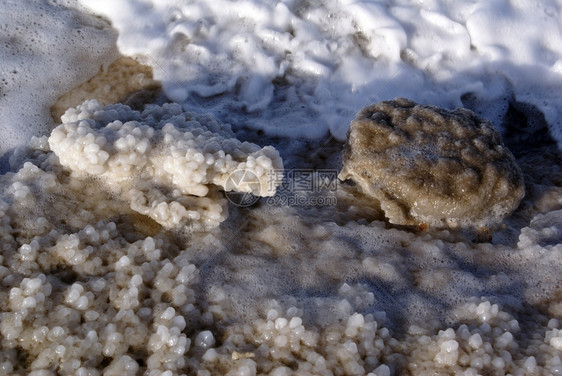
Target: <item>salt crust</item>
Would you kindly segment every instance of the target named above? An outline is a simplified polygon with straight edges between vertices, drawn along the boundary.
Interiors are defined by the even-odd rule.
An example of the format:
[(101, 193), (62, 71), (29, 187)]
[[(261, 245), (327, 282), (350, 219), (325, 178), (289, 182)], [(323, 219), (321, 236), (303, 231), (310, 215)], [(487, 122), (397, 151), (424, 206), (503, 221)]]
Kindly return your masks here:
[[(274, 362), (269, 358), (253, 356), (234, 363), (228, 353), (257, 354), (253, 332), (246, 330), (257, 326), (252, 321), (247, 325), (234, 325), (228, 335), (224, 335), (229, 295), (219, 288), (210, 308), (203, 305), (201, 297), (206, 281), (199, 276), (207, 270), (202, 266), (193, 267), (197, 272), (193, 280), (173, 281), (177, 269), (166, 265), (193, 265), (190, 259), (207, 248), (214, 252), (219, 242), (211, 233), (193, 249), (179, 249), (169, 236), (141, 237), (130, 229), (123, 229), (118, 220), (97, 222), (96, 218), (109, 218), (119, 204), (112, 197), (106, 197), (86, 181), (68, 175), (49, 150), (46, 138), (34, 139), (28, 150), (31, 156), (20, 155), (12, 159), (15, 173), (0, 177), (0, 275), (2, 279), (0, 294), (0, 316), (2, 337), (0, 356), (0, 373), (11, 375), (160, 374), (168, 376), (175, 374), (236, 374), (296, 373), (309, 374), (314, 362), (294, 355)], [(387, 341), (379, 365), (369, 374), (511, 374), (515, 375), (560, 374), (559, 320), (533, 317), (522, 323), (520, 331), (512, 319), (506, 323), (503, 309), (492, 298), (457, 304), (461, 312), (483, 312), (457, 316), (470, 329), (469, 345), (484, 349), (488, 355), (496, 351), (495, 340), (501, 337), (513, 361), (504, 364), (495, 356), (492, 361), (494, 368), (488, 367), (487, 356), (482, 356), (484, 366), (480, 372), (478, 362), (465, 364), (464, 351), (465, 341), (459, 333), (462, 325), (449, 325), (455, 333), (455, 339), (445, 327), (439, 332), (423, 327), (409, 326), (408, 335), (395, 335), (384, 327), (383, 315), (373, 315), (379, 338), (395, 337)], [(327, 303), (328, 297), (319, 297), (319, 310), (311, 315), (310, 305), (259, 302), (261, 321), (273, 320), (275, 313), (289, 322), (300, 316), (306, 331), (322, 333), (330, 326), (341, 332), (353, 315), (356, 323), (362, 315), (366, 324), (371, 321), (367, 314), (354, 314), (366, 308), (357, 302), (373, 302), (364, 289), (354, 284), (343, 287), (334, 298), (339, 301), (337, 312)], [(540, 233), (537, 238), (531, 231), (529, 248), (521, 248), (521, 252), (510, 252), (507, 259), (524, 257), (553, 258), (537, 265), (521, 267), (542, 271), (522, 278), (539, 279), (538, 288), (552, 301), (554, 295), (544, 282), (548, 280), (556, 285), (558, 273), (540, 279), (549, 265), (558, 265), (561, 249), (550, 248), (552, 231), (536, 223), (529, 228)], [(192, 342), (184, 355), (189, 365), (180, 370), (169, 347), (152, 358), (149, 369), (147, 359), (161, 342), (155, 338), (149, 354), (147, 344), (164, 317), (171, 317), (170, 306), (186, 320), (186, 326), (181, 332)], [(400, 278), (400, 264), (390, 257), (388, 267), (380, 267), (374, 254), (366, 266), (393, 283), (404, 283), (408, 278)], [(319, 243), (322, 249), (330, 243), (336, 244), (338, 253), (356, 246), (343, 247), (328, 235), (335, 227), (327, 225), (314, 228), (304, 227), (308, 237), (323, 236), (328, 240)], [(446, 366), (434, 360), (446, 341), (445, 351), (458, 342), (458, 364)], [(219, 342), (201, 355), (193, 341), (204, 331), (213, 332)], [(135, 297), (134, 285), (139, 290), (139, 307), (122, 310), (116, 292)], [(427, 238), (420, 241), (431, 258), (446, 250), (444, 244)], [(88, 305), (89, 309), (76, 321), (76, 314), (82, 313), (73, 304), (84, 296), (90, 303), (89, 292), (99, 299)], [(170, 299), (178, 296), (169, 293), (179, 285), (187, 287), (185, 310), (176, 308), (181, 301)], [(100, 347), (106, 343), (118, 345), (113, 356), (100, 356)], [(360, 234), (377, 234), (378, 228), (365, 226), (363, 232), (350, 232), (354, 239), (362, 240)], [(340, 361), (330, 363), (328, 374), (344, 374)], [(342, 320), (331, 324), (316, 320), (319, 312)], [(355, 261), (347, 259), (332, 268), (341, 280), (343, 265)], [(272, 241), (274, 251), (291, 250), (292, 242), (276, 246)], [(22, 331), (17, 341), (5, 339), (13, 329)], [(183, 325), (180, 318), (174, 325), (166, 323), (169, 332), (175, 332)], [(499, 248), (478, 252), (478, 259), (503, 250)], [(429, 343), (432, 351), (412, 356), (414, 349), (421, 349)], [(321, 343), (315, 353), (326, 354), (333, 350)], [(50, 367), (34, 362), (42, 352)], [(485, 12), (495, 26), (497, 12)], [(513, 335), (512, 342), (505, 336), (505, 326)], [(446, 286), (455, 281), (454, 276), (441, 282)], [(407, 233), (396, 233), (407, 241), (412, 239)], [(303, 224), (290, 216), (287, 220), (297, 222), (292, 229)], [(136, 306), (135, 298), (121, 301)], [(183, 337), (171, 336), (172, 341), (183, 342)], [(390, 229), (383, 237), (387, 241), (392, 238)], [(486, 28), (477, 27), (483, 34), (491, 35)], [(421, 364), (424, 371), (410, 371)], [(536, 321), (540, 329), (528, 328)], [(13, 307), (9, 294), (14, 289)], [(10, 322), (14, 316), (25, 319)], [(534, 239), (547, 247), (536, 246)], [(434, 284), (438, 278), (427, 278)], [(430, 276), (434, 269), (424, 271)], [(352, 222), (344, 228), (354, 228)], [(353, 338), (359, 350), (361, 344)]]
[(343, 158), (343, 167), (340, 173), (340, 180), (353, 179), (366, 194), (379, 201), (382, 208), (391, 223), (407, 225), (427, 224), (438, 227), (480, 227), (496, 225), (516, 209), (525, 192), (522, 173), (510, 151), (502, 145), (498, 132), (493, 128), (492, 124), (466, 109), (447, 110), (431, 106), (422, 106), (403, 98), (371, 105), (362, 109), (351, 123)]
[[(103, 185), (122, 200), (129, 202), (131, 209), (148, 216), (164, 227), (172, 228), (193, 224), (200, 224), (206, 228), (218, 226), (227, 216), (226, 200), (219, 194), (219, 189), (251, 193), (260, 196), (274, 195), (277, 182), (271, 183), (268, 172), (274, 169), (283, 170), (283, 164), (278, 152), (271, 145), (261, 148), (257, 145), (238, 141), (227, 127), (221, 125), (211, 116), (183, 112), (181, 106), (176, 104), (166, 104), (161, 107), (151, 106), (140, 113), (120, 104), (105, 107), (97, 100), (89, 100), (76, 108), (69, 109), (62, 117), (63, 124), (54, 129), (48, 140), (50, 148), (57, 156), (61, 164), (72, 171), (75, 176), (89, 176), (97, 178)], [(238, 184), (231, 183), (228, 178), (236, 177), (238, 171), (254, 174), (259, 183), (242, 181)]]
[[(26, 155), (16, 154), (12, 161), (17, 172), (0, 176), (2, 190), (0, 205), (1, 266), (0, 315), (0, 374), (11, 375), (180, 375), (184, 374), (211, 375), (372, 375), (385, 376), (394, 374), (523, 375), (560, 374), (562, 333), (559, 320), (553, 318), (527, 333), (523, 327), (531, 323), (520, 321), (492, 299), (467, 299), (452, 291), (458, 302), (452, 305), (452, 325), (434, 328), (406, 322), (405, 332), (397, 334), (388, 327), (385, 312), (364, 313), (376, 302), (372, 287), (359, 283), (340, 283), (334, 294), (301, 301), (295, 298), (250, 300), (247, 309), (255, 314), (247, 320), (233, 320), (231, 287), (241, 296), (249, 288), (253, 297), (260, 292), (247, 279), (240, 285), (207, 284), (212, 277), (204, 263), (194, 262), (200, 253), (222, 251), (221, 232), (193, 234), (194, 241), (177, 242), (166, 232), (147, 237), (108, 219), (96, 222), (96, 217), (112, 217), (114, 202), (59, 165), (57, 157), (50, 151), (46, 138), (34, 139)], [(444, 242), (419, 238), (410, 233), (384, 229), (384, 224), (363, 225), (353, 222), (340, 226), (333, 224), (311, 226), (301, 218), (295, 230), (306, 232), (307, 238), (297, 233), (290, 242), (280, 229), (293, 219), (280, 216), (282, 209), (255, 214), (275, 218), (263, 232), (252, 231), (255, 252), (266, 252), (267, 247), (284, 263), (289, 259), (308, 268), (315, 262), (338, 265), (322, 269), (333, 280), (341, 279), (342, 261), (403, 289), (408, 281), (395, 258), (397, 248), (407, 246), (407, 252), (443, 266)], [(226, 254), (232, 275), (225, 278), (249, 276), (248, 263), (243, 254)], [(426, 294), (439, 283), (439, 268), (415, 262), (434, 276), (415, 282)], [(306, 246), (294, 242), (306, 238), (323, 252), (309, 245), (315, 257), (305, 258), (299, 254)], [(360, 237), (366, 226), (370, 234), (381, 234), (379, 241)], [(481, 259), (501, 250), (481, 251)], [(345, 247), (345, 238), (353, 238), (353, 246)], [(445, 278), (444, 284), (455, 283), (455, 276)], [(258, 216), (254, 226), (263, 226), (264, 220)], [(376, 253), (365, 254), (375, 243)], [(387, 259), (387, 267), (375, 261)], [(353, 247), (361, 248), (354, 258)]]

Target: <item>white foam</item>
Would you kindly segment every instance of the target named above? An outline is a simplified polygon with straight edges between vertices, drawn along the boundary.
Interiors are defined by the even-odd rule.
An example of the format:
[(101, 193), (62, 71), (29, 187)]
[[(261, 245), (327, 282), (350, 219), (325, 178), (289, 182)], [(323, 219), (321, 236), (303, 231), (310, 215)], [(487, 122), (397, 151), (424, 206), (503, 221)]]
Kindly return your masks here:
[(47, 2), (34, 0), (29, 2), (5, 2), (0, 17), (3, 38), (0, 50), (1, 71), (0, 94), (0, 125), (2, 132), (0, 139), (0, 156), (15, 147), (27, 143), (32, 136), (47, 134), (55, 125), (50, 115), (50, 108), (59, 96), (97, 73), (102, 65), (109, 65), (117, 55), (115, 45), (116, 35), (107, 22), (69, 7), (72, 2)]
[[(562, 83), (562, 35), (559, 24), (561, 4), (554, 0), (539, 3), (523, 1), (512, 4), (499, 1), (468, 3), (460, 0), (444, 2), (416, 3), (395, 0), (385, 5), (374, 1), (351, 2), (332, 0), (313, 5), (303, 1), (262, 2), (221, 0), (210, 3), (179, 3), (170, 0), (141, 2), (104, 0), (95, 2), (81, 1), (85, 6), (110, 18), (120, 33), (118, 44), (123, 54), (144, 56), (171, 99), (220, 113), (223, 119), (233, 123), (242, 122), (275, 135), (321, 137), (328, 131), (336, 138), (343, 139), (349, 122), (359, 108), (375, 101), (405, 96), (420, 102), (452, 107), (464, 105), (461, 96), (470, 93), (479, 100), (473, 102), (477, 110), (499, 126), (506, 112), (509, 100), (531, 103), (544, 113), (552, 133), (562, 145), (562, 126), (556, 112), (562, 103), (557, 91)], [(514, 32), (519, 26), (524, 24), (525, 32)]]

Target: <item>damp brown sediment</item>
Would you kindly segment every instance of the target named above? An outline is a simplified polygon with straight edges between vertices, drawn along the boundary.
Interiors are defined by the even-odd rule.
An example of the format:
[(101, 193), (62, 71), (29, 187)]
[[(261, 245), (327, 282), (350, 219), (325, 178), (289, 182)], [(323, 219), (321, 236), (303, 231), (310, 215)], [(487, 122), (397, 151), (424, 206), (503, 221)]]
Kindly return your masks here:
[(157, 96), (161, 89), (161, 85), (159, 81), (153, 79), (152, 67), (146, 66), (129, 57), (120, 57), (105, 69), (102, 66), (98, 74), (58, 98), (57, 102), (51, 107), (51, 115), (56, 123), (61, 123), (61, 117), (68, 108), (73, 108), (81, 104), (88, 99), (96, 99), (105, 105), (113, 103), (124, 103), (136, 107), (151, 101)]

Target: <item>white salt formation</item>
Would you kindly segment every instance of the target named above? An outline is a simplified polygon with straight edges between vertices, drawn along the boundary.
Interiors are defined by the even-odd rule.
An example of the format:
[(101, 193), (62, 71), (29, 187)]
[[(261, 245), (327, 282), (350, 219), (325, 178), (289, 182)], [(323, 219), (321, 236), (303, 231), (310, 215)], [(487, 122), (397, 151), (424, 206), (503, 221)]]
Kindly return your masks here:
[[(271, 146), (261, 148), (254, 144), (238, 141), (228, 128), (216, 122), (212, 116), (204, 116), (183, 112), (181, 106), (176, 104), (166, 104), (162, 107), (152, 106), (140, 113), (120, 104), (105, 107), (96, 100), (90, 100), (75, 109), (69, 109), (62, 117), (63, 124), (54, 129), (48, 140), (50, 148), (57, 156), (61, 164), (78, 177), (95, 177), (109, 191), (130, 204), (131, 209), (149, 217), (164, 227), (171, 228), (197, 223), (207, 228), (216, 226), (227, 217), (226, 199), (222, 198), (219, 189), (235, 189), (240, 192), (247, 192), (260, 196), (270, 196), (274, 194), (276, 185), (269, 181), (268, 172), (273, 169), (282, 170), (283, 164), (278, 152)], [(239, 171), (243, 171), (253, 174), (260, 183), (242, 181), (238, 184), (228, 184), (227, 180)]]
[(386, 101), (363, 108), (351, 123), (343, 158), (343, 167), (339, 176), (341, 180), (352, 179), (361, 187), (364, 193), (378, 200), (390, 222), (395, 224), (412, 225), (426, 224), (439, 227), (480, 227), (496, 225), (515, 210), (525, 194), (522, 173), (510, 151), (503, 145), (497, 132), (490, 123), (467, 109), (447, 110), (431, 106), (423, 106), (406, 99), (400, 98), (392, 101)]
[[(83, 136), (67, 147), (90, 147), (104, 136), (107, 140), (95, 156), (79, 150), (76, 170), (68, 171), (50, 149), (47, 137), (35, 139), (11, 158), (13, 171), (0, 177), (0, 375), (234, 375), (451, 375), (560, 375), (562, 338), (559, 260), (562, 247), (554, 244), (560, 213), (551, 209), (549, 217), (539, 214), (521, 232), (518, 247), (462, 242), (448, 238), (448, 232), (422, 234), (385, 228), (384, 223), (349, 220), (357, 211), (349, 207), (336, 208), (339, 225), (331, 208), (315, 207), (305, 209), (261, 205), (246, 211), (235, 211), (220, 227), (182, 237), (157, 225), (138, 226), (141, 217), (112, 192), (129, 159), (114, 167), (108, 162), (118, 157), (116, 130), (137, 121), (138, 138), (150, 131), (142, 121), (161, 122), (181, 122), (170, 113), (182, 110), (176, 105), (149, 108), (141, 115), (121, 106), (100, 107), (96, 102), (88, 102), (79, 110), (67, 113), (68, 119), (88, 115), (86, 120), (66, 123), (52, 133), (70, 136), (84, 128)], [(213, 128), (210, 118), (198, 117), (199, 125)], [(118, 184), (136, 185), (142, 180), (138, 177)], [(150, 177), (165, 187), (165, 179), (155, 174)], [(153, 142), (166, 126), (154, 128)], [(104, 170), (91, 161), (105, 158)], [(148, 174), (130, 167), (131, 176)], [(94, 127), (119, 116), (122, 126), (115, 119), (103, 127)], [(545, 315), (525, 306), (537, 306)]]
[[(562, 6), (558, 0), (482, 1), (386, 1), (308, 0), (252, 1), (99, 0), (82, 2), (106, 15), (120, 32), (119, 49), (152, 64), (168, 95), (187, 104), (147, 108), (153, 119), (119, 105), (94, 111), (82, 110), (88, 119), (58, 130), (62, 139), (82, 140), (89, 150), (77, 149), (81, 162), (69, 170), (49, 147), (48, 137), (33, 138), (10, 157), (11, 171), (0, 175), (0, 376), (189, 375), (206, 376), (463, 375), (562, 375), (562, 164), (558, 150), (551, 144), (528, 150), (519, 159), (528, 193), (516, 213), (506, 219), (489, 244), (467, 241), (462, 231), (435, 230), (416, 232), (386, 226), (377, 208), (361, 206), (356, 187), (340, 186), (331, 195), (338, 205), (285, 206), (263, 202), (249, 209), (231, 208), (229, 217), (217, 227), (193, 232), (172, 231), (133, 209), (122, 188), (130, 186), (153, 199), (175, 200), (174, 190), (200, 202), (207, 198), (181, 192), (174, 182), (177, 171), (140, 169), (130, 165), (117, 141), (122, 130), (132, 160), (142, 160), (141, 139), (148, 139), (146, 157), (173, 145), (164, 143), (166, 122), (171, 121), (181, 143), (189, 130), (180, 125), (194, 120), (205, 127), (211, 121), (196, 114), (188, 121), (170, 113), (195, 108), (265, 132), (258, 135), (237, 131), (264, 144), (278, 142), (292, 168), (332, 168), (341, 151), (332, 145), (313, 151), (299, 136), (324, 137), (327, 130), (342, 141), (356, 109), (378, 100), (405, 94), (446, 107), (462, 106), (466, 93), (499, 126), (512, 100), (533, 104), (543, 113), (551, 131), (559, 129), (562, 40), (559, 26)], [(84, 80), (113, 58), (102, 59), (108, 26), (80, 28), (76, 24), (75, 0), (3, 2), (0, 29), (8, 31), (3, 42), (1, 108), (4, 148), (51, 131), (48, 110), (60, 92)], [(122, 170), (130, 168), (132, 181), (119, 181), (120, 166), (107, 167), (112, 159), (123, 159)], [(204, 183), (211, 195), (218, 186)], [(512, 33), (524, 24), (526, 33)], [(153, 124), (151, 139), (145, 126)]]

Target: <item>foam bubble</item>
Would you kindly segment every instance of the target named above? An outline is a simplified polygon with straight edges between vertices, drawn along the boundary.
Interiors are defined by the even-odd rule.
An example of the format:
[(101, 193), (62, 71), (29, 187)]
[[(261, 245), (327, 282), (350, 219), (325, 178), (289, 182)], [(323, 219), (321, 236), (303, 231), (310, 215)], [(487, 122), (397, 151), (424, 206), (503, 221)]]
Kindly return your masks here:
[[(116, 35), (107, 22), (101, 19), (78, 11), (75, 4), (71, 7), (49, 2), (34, 1), (24, 4), (19, 2), (7, 3), (0, 17), (4, 30), (5, 44), (0, 51), (2, 63), (2, 95), (0, 95), (0, 123), (4, 132), (0, 142), (0, 155), (29, 141), (31, 137), (49, 133), (55, 125), (50, 116), (49, 108), (61, 94), (96, 74), (101, 66), (111, 63), (117, 55), (115, 47)], [(55, 65), (57, 69), (46, 69)], [(1, 170), (6, 170), (7, 166), (3, 165)]]
[[(393, 1), (383, 7), (375, 2), (349, 3), (332, 0), (323, 2), (321, 6), (311, 6), (305, 1), (266, 3), (216, 1), (211, 4), (178, 4), (174, 2), (151, 2), (140, 4), (124, 1), (83, 2), (85, 6), (110, 18), (120, 33), (118, 44), (121, 51), (128, 55), (144, 55), (170, 98), (196, 108), (203, 106), (230, 123), (241, 122), (275, 136), (322, 138), (329, 131), (333, 137), (343, 140), (349, 123), (357, 109), (375, 101), (402, 96), (445, 107), (460, 107), (465, 103), (500, 127), (512, 102), (524, 102), (534, 105), (545, 115), (552, 135), (560, 142), (561, 127), (556, 110), (560, 105), (557, 89), (560, 85), (561, 35), (558, 28), (557, 16), (561, 10), (553, 1), (538, 5), (528, 2), (513, 4), (488, 3), (476, 4), (454, 1), (434, 7)], [(524, 36), (512, 32), (519, 24), (530, 25)], [(141, 24), (152, 25), (142, 29)]]

